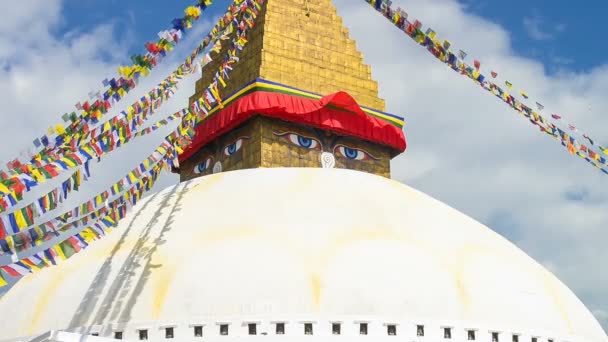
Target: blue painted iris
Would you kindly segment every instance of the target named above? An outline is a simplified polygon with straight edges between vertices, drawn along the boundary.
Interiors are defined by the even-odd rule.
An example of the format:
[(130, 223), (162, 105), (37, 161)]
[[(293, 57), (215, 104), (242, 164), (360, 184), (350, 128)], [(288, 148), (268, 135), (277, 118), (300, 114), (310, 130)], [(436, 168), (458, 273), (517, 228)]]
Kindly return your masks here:
[(275, 132), (274, 134), (283, 137), (293, 144), (307, 149), (320, 149), (321, 145), (319, 141), (313, 138), (290, 132), (278, 133)]
[(346, 147), (344, 147), (344, 155), (349, 159), (356, 159), (358, 155), (359, 150), (358, 152), (356, 149), (354, 149)]
[(236, 152), (236, 148), (237, 146), (236, 142), (231, 144), (227, 147), (227, 153), (230, 154), (230, 155), (235, 153)]
[(203, 163), (197, 164), (194, 168), (193, 173), (196, 174), (200, 174), (204, 172), (210, 167), (212, 162), (212, 158), (207, 158)]
[(236, 139), (235, 141), (228, 145), (224, 147), (222, 152), (224, 155), (229, 157), (241, 149), (243, 145), (243, 141), (247, 139), (249, 139), (249, 137), (247, 137), (243, 136)]
[(298, 144), (303, 147), (308, 148), (310, 148), (312, 145), (313, 141), (311, 138), (300, 136), (298, 134), (297, 138)]
[(334, 153), (339, 155), (350, 160), (359, 160), (378, 159), (365, 151), (360, 149), (348, 147), (343, 145), (337, 145), (334, 149)]

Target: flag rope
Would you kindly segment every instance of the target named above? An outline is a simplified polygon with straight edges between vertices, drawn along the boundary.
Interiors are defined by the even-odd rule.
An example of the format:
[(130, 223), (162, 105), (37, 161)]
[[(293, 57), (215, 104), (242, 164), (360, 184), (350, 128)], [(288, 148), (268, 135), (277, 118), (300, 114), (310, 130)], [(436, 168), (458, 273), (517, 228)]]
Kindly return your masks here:
[[(475, 59), (473, 67), (464, 62), (467, 53), (461, 50), (456, 55), (451, 49), (451, 43), (446, 40), (440, 42), (436, 37), (436, 32), (429, 28), (424, 33), (421, 29), (423, 23), (417, 19), (413, 23), (409, 21), (407, 12), (400, 8), (391, 9), (392, 1), (388, 0), (364, 0), (371, 6), (418, 44), (426, 48), (432, 55), (455, 71), (471, 79), (483, 89), (499, 98), (512, 109), (525, 116), (532, 124), (538, 126), (541, 132), (545, 133), (561, 143), (572, 154), (578, 156), (597, 168), (603, 173), (608, 174), (608, 160), (598, 152), (587, 146), (578, 142), (577, 140), (555, 124), (550, 122), (544, 117), (528, 106), (523, 103), (494, 83), (487, 80), (485, 76), (479, 72), (481, 63)], [(603, 154), (608, 156), (608, 148), (597, 145)], [(591, 145), (595, 146), (595, 142), (585, 133), (583, 137), (589, 141)], [(543, 105), (537, 102), (538, 111), (545, 109)], [(527, 99), (527, 92), (520, 91), (521, 95)], [(551, 118), (562, 119), (559, 115), (553, 114)], [(511, 90), (512, 84), (506, 80), (507, 87)], [(498, 73), (492, 72), (492, 77), (497, 77)], [(576, 130), (575, 126), (571, 125), (570, 130)]]
[(0, 214), (20, 201), (23, 194), (44, 181), (55, 177), (60, 173), (74, 167), (74, 162), (96, 158), (100, 158), (106, 147), (112, 149), (115, 144), (125, 144), (130, 131), (134, 130), (143, 124), (148, 114), (152, 114), (157, 109), (174, 93), (178, 83), (184, 76), (196, 73), (197, 68), (192, 67), (192, 61), (212, 43), (215, 44), (210, 52), (205, 55), (203, 62), (207, 63), (212, 60), (211, 53), (218, 53), (221, 46), (221, 40), (225, 39), (227, 32), (234, 30), (235, 22), (240, 25), (237, 18), (241, 17), (243, 0), (235, 0), (228, 8), (224, 15), (220, 18), (204, 40), (180, 66), (168, 77), (139, 101), (130, 106), (120, 114), (102, 124), (99, 128), (87, 129), (79, 136), (67, 143), (47, 152), (45, 159), (39, 156), (30, 163), (22, 168), (23, 172), (17, 173), (0, 181)]
[[(56, 133), (57, 146), (69, 138), (87, 123), (95, 122), (108, 111), (110, 107), (118, 102), (131, 90), (135, 87), (140, 77), (149, 76), (150, 70), (158, 65), (168, 52), (172, 51), (175, 45), (179, 43), (183, 34), (192, 27), (192, 23), (200, 18), (203, 12), (212, 4), (212, 0), (197, 0), (196, 5), (185, 8), (183, 17), (174, 19), (171, 23), (171, 28), (158, 33), (159, 41), (145, 44), (147, 52), (143, 55), (135, 55), (131, 57), (133, 65), (118, 67), (119, 74), (125, 77), (114, 78), (110, 80), (104, 79), (102, 85), (109, 88), (102, 93), (93, 91), (88, 94), (91, 101), (96, 99), (91, 105), (88, 101), (76, 103), (76, 109), (84, 111), (79, 115), (75, 112), (63, 114), (62, 118), (65, 123), (72, 121), (66, 129), (60, 124), (49, 127), (46, 133), (33, 141), (34, 148), (46, 147), (51, 143), (51, 139)], [(17, 168), (20, 162), (18, 157), (6, 164), (9, 170)]]
[[(239, 60), (238, 56), (248, 42), (246, 38), (247, 34), (255, 25), (255, 20), (265, 0), (244, 0), (244, 16), (242, 22), (239, 26), (223, 61), (219, 66), (212, 81), (204, 88), (214, 96), (210, 99), (206, 98), (207, 91), (192, 103), (191, 107), (197, 109), (192, 111), (188, 108), (181, 109), (185, 114), (179, 127), (164, 140), (172, 145), (169, 155), (160, 162), (169, 167), (177, 166), (178, 161), (177, 156), (190, 142), (194, 133), (193, 129), (200, 120), (200, 116), (206, 114), (213, 105), (221, 105), (218, 82), (223, 88), (227, 86), (228, 75), (234, 70), (233, 65)], [(14, 278), (18, 278), (48, 266), (56, 265), (56, 258), (64, 260), (88, 247), (90, 243), (103, 237), (105, 233), (109, 233), (112, 227), (116, 227), (118, 222), (125, 217), (128, 209), (136, 205), (128, 201), (123, 204), (119, 204), (117, 208), (98, 220), (93, 229), (89, 227), (84, 229), (85, 233), (80, 232), (70, 236), (52, 247), (7, 265), (0, 266), (0, 270)], [(150, 178), (140, 180), (149, 185), (140, 186), (141, 196), (153, 187), (148, 184)], [(0, 288), (7, 284), (0, 271)]]

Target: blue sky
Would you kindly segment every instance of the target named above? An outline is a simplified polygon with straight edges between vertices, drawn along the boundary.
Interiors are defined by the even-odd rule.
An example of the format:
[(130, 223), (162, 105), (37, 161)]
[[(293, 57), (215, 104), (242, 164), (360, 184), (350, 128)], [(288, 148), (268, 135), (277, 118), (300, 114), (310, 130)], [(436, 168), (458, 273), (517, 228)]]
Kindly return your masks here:
[[(158, 40), (157, 33), (161, 30), (170, 28), (171, 19), (183, 17), (183, 10), (189, 3), (194, 5), (195, 1), (137, 0), (124, 1), (114, 0), (107, 1), (89, 0), (77, 1), (66, 1), (63, 10), (64, 21), (56, 28), (55, 34), (62, 36), (74, 31), (85, 32), (98, 25), (108, 23), (113, 25), (115, 39), (126, 44), (130, 54), (123, 57), (127, 58), (134, 53), (140, 53), (144, 51), (144, 43)], [(209, 15), (216, 16), (222, 13), (230, 2), (225, 0), (216, 1), (204, 17), (209, 19)]]
[[(587, 71), (600, 65), (608, 51), (607, 45), (601, 43), (605, 38), (605, 32), (593, 25), (604, 22), (603, 9), (607, 7), (603, 0), (585, 0), (585, 6), (577, 6), (566, 0), (514, 0), (507, 2), (502, 2), (483, 0), (460, 0), (470, 13), (478, 15), (499, 24), (510, 32), (514, 50), (522, 56), (543, 60), (548, 73), (553, 73), (563, 68), (574, 71)], [(76, 30), (82, 32), (93, 26), (106, 23), (116, 24), (115, 38), (127, 43), (131, 54), (143, 49), (141, 42), (153, 40), (161, 27), (167, 27), (172, 19), (180, 16), (187, 1), (143, 0), (132, 0), (126, 1), (112, 0), (106, 1), (90, 0), (74, 1), (65, 1), (63, 11), (64, 19), (56, 31), (57, 36)], [(215, 2), (210, 13), (217, 15), (228, 2), (224, 0)], [(131, 27), (127, 35), (120, 29), (127, 26)]]
[(605, 11), (608, 6), (605, 0), (584, 0), (584, 6), (575, 1), (559, 0), (514, 0), (506, 2), (500, 1), (476, 0), (460, 0), (467, 8), (471, 12), (499, 24), (510, 32), (514, 50), (525, 57), (543, 60), (550, 74), (562, 68), (577, 71), (584, 71), (594, 68), (604, 62), (608, 49), (602, 42), (606, 39), (605, 30), (600, 29), (602, 24), (605, 20)]

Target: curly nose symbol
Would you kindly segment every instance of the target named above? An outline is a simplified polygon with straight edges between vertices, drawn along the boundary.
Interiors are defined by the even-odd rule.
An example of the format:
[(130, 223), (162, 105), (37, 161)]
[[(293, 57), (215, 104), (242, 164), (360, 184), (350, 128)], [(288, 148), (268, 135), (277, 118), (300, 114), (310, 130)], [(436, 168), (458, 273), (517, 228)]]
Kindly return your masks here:
[(213, 167), (213, 174), (222, 172), (222, 166), (221, 161), (220, 163), (219, 161), (215, 163)]
[(321, 163), (323, 168), (334, 168), (336, 163), (335, 162), (335, 158), (333, 154), (328, 152), (323, 152), (321, 155)]

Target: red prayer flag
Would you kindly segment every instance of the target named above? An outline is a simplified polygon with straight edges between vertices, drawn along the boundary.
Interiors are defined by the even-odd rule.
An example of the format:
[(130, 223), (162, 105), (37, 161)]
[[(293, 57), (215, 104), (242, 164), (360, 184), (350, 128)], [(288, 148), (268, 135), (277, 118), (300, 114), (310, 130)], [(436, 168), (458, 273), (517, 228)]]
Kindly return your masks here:
[(22, 275), (16, 271), (11, 267), (7, 265), (3, 266), (0, 266), (0, 268), (13, 277), (19, 277)]
[(58, 172), (56, 171), (54, 166), (52, 164), (48, 164), (43, 166), (43, 168), (53, 177), (54, 177), (58, 176)]
[(6, 237), (6, 229), (5, 229), (3, 220), (0, 219), (0, 239), (5, 239)]

